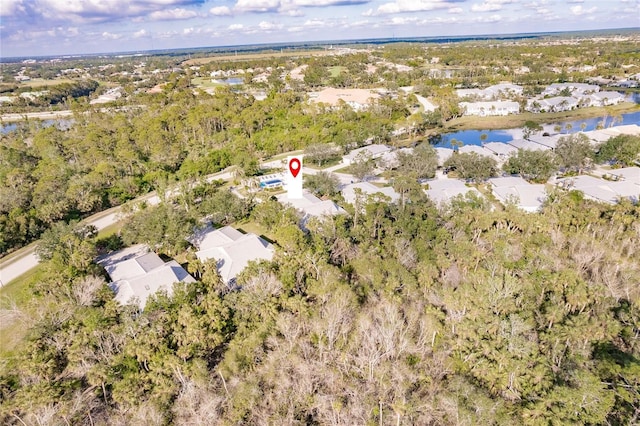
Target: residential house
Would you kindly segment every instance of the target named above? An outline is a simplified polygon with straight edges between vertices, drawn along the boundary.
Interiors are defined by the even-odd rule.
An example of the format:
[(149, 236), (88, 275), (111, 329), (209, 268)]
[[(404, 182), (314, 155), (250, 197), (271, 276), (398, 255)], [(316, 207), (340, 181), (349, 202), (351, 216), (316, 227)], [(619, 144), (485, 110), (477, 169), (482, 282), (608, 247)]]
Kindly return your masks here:
[(582, 95), (595, 93), (600, 91), (600, 87), (596, 85), (581, 83), (570, 83), (554, 83), (550, 85), (542, 92), (542, 96), (554, 96), (567, 91), (574, 95)]
[(612, 91), (602, 91), (604, 92), (599, 92), (589, 95), (589, 102), (590, 106), (605, 106), (616, 105), (625, 101), (624, 95), (620, 93)]
[(520, 106), (518, 102), (506, 101), (489, 101), (487, 102), (462, 102), (458, 105), (463, 109), (465, 115), (484, 116), (503, 116), (511, 114), (518, 114), (520, 111)]
[(136, 245), (98, 258), (97, 263), (103, 267), (112, 281), (109, 286), (115, 293), (115, 299), (122, 304), (137, 304), (142, 310), (146, 305), (149, 296), (163, 291), (171, 296), (174, 283), (190, 283), (196, 280), (174, 260), (165, 263), (158, 255), (154, 253), (145, 245)]
[(586, 175), (582, 175), (558, 180), (558, 185), (568, 190), (577, 190), (582, 192), (586, 198), (610, 204), (616, 204), (621, 198), (626, 198), (635, 203), (640, 202), (640, 168), (634, 167), (624, 169), (618, 176), (623, 176), (619, 181), (611, 181)]
[(386, 153), (391, 151), (391, 147), (385, 145), (379, 144), (372, 144), (351, 151), (343, 157), (343, 163), (347, 165), (351, 164), (355, 161), (362, 156), (368, 159), (377, 159), (382, 157)]
[(447, 160), (453, 155), (454, 151), (453, 149), (441, 147), (437, 147), (435, 148), (434, 148), (437, 154), (438, 158), (438, 167), (442, 167)]
[(482, 145), (487, 150), (491, 152), (495, 155), (500, 159), (503, 160), (507, 158), (512, 154), (517, 153), (517, 148), (502, 142), (489, 142)]
[(218, 229), (208, 227), (196, 233), (190, 240), (198, 249), (196, 253), (197, 258), (202, 261), (213, 259), (217, 260), (217, 269), (225, 284), (234, 284), (237, 276), (242, 272), (251, 261), (269, 260), (273, 259), (274, 249), (272, 245), (260, 237), (252, 233), (244, 234), (229, 226)]
[(555, 112), (568, 111), (579, 107), (580, 103), (579, 99), (569, 96), (555, 96), (557, 97), (543, 98), (539, 98), (529, 99), (527, 102), (526, 110), (533, 112)]
[(371, 195), (376, 195), (389, 197), (394, 204), (400, 199), (400, 195), (391, 187), (379, 187), (367, 182), (362, 182), (358, 183), (350, 184), (342, 188), (341, 192), (345, 201), (353, 205), (356, 201), (357, 197), (356, 192), (359, 190), (364, 196)]
[(480, 146), (476, 145), (464, 145), (458, 149), (459, 154), (460, 153), (475, 153), (479, 155), (489, 157), (493, 157), (494, 154), (490, 151)]
[(528, 212), (537, 212), (540, 208), (546, 198), (545, 186), (541, 184), (530, 184), (521, 177), (506, 177), (492, 178), (488, 180), (491, 186), (493, 195), (503, 204), (514, 203), (521, 209)]
[(535, 150), (547, 150), (551, 148), (539, 143), (524, 139), (515, 139), (506, 143), (518, 149)]
[(424, 182), (429, 186), (424, 191), (431, 200), (437, 205), (442, 207), (448, 204), (454, 197), (465, 196), (469, 193), (472, 193), (476, 195), (482, 196), (476, 188), (470, 187), (463, 182), (457, 179), (435, 179)]
[(277, 196), (278, 201), (284, 205), (288, 205), (298, 210), (303, 215), (299, 226), (303, 229), (305, 229), (308, 222), (312, 217), (320, 218), (328, 216), (333, 216), (347, 213), (347, 212), (331, 200), (322, 200), (314, 195), (304, 190), (302, 198), (289, 198), (287, 193), (281, 194)]

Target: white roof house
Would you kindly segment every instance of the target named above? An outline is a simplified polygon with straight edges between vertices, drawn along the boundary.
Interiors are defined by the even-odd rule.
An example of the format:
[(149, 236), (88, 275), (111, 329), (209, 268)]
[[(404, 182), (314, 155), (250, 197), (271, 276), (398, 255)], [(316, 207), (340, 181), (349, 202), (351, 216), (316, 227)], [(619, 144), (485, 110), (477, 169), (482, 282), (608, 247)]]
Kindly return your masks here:
[(458, 149), (459, 153), (476, 153), (479, 155), (488, 157), (492, 157), (495, 155), (490, 151), (480, 146), (476, 145), (464, 145)]
[(522, 139), (515, 139), (506, 143), (518, 149), (535, 150), (547, 150), (551, 148), (548, 146), (528, 140)]
[(588, 94), (597, 92), (600, 90), (600, 86), (582, 83), (553, 83), (546, 88), (542, 93), (542, 95), (555, 95), (566, 89), (567, 89), (573, 94)]
[(343, 162), (346, 164), (350, 164), (356, 160), (360, 155), (364, 155), (370, 159), (374, 159), (382, 157), (387, 152), (391, 151), (391, 147), (381, 144), (372, 144), (351, 151), (343, 157)]
[(492, 193), (501, 203), (506, 204), (514, 201), (519, 208), (528, 212), (536, 212), (539, 210), (547, 196), (544, 185), (540, 184), (530, 184), (520, 177), (502, 177), (489, 179), (489, 182), (492, 186)]
[(196, 257), (202, 261), (217, 259), (217, 269), (225, 283), (233, 283), (238, 274), (252, 261), (269, 260), (273, 258), (274, 250), (272, 245), (255, 234), (244, 234), (229, 226), (214, 230), (210, 227), (197, 233), (190, 241), (200, 250), (196, 252)]
[(465, 115), (482, 116), (503, 116), (511, 114), (518, 114), (520, 111), (520, 106), (518, 102), (506, 101), (488, 101), (486, 102), (460, 102), (459, 105), (464, 111)]
[(517, 152), (517, 148), (506, 143), (500, 142), (488, 142), (483, 145), (486, 150), (488, 150), (496, 155), (501, 158), (505, 158), (514, 153)]
[(399, 194), (391, 187), (378, 187), (368, 182), (361, 182), (359, 183), (349, 184), (344, 187), (341, 192), (346, 202), (354, 204), (356, 200), (356, 190), (359, 189), (365, 196), (377, 194), (391, 198), (391, 202), (397, 202), (400, 198)]
[(534, 142), (543, 146), (551, 149), (555, 149), (559, 140), (563, 137), (565, 137), (568, 135), (560, 134), (549, 135), (551, 136), (535, 135), (531, 135), (528, 139), (529, 141)]
[(523, 87), (512, 83), (502, 83), (500, 84), (493, 85), (483, 89), (460, 89), (456, 90), (456, 93), (459, 98), (465, 98), (489, 100), (502, 99), (509, 99), (522, 94), (523, 92)]
[(569, 96), (555, 96), (557, 97), (543, 98), (539, 98), (529, 99), (527, 102), (526, 110), (534, 112), (555, 112), (568, 111), (577, 108), (579, 105), (579, 99)]
[(316, 217), (333, 216), (346, 213), (346, 211), (340, 207), (331, 200), (322, 200), (314, 195), (304, 190), (302, 198), (288, 198), (288, 194), (284, 193), (277, 196), (278, 201), (283, 204), (289, 205), (298, 210), (303, 214), (301, 225), (304, 229), (305, 225), (311, 217)]
[(437, 154), (438, 158), (438, 166), (442, 167), (447, 160), (453, 155), (454, 150), (449, 148), (439, 147), (435, 147), (437, 148), (434, 148)]
[(590, 102), (591, 106), (604, 106), (615, 105), (625, 101), (624, 95), (620, 93), (612, 91), (602, 91), (604, 92), (599, 92), (589, 95)]
[(122, 304), (136, 303), (141, 309), (145, 307), (148, 297), (160, 291), (165, 291), (168, 295), (172, 294), (174, 283), (183, 282), (187, 283), (196, 281), (174, 260), (164, 263), (158, 255), (150, 251), (146, 245), (136, 245), (99, 258), (97, 263), (103, 266), (112, 281), (109, 285), (116, 295), (115, 299)]
[(640, 168), (636, 168), (639, 172), (636, 176), (633, 170), (629, 171), (631, 179), (624, 179), (617, 181), (609, 181), (586, 175), (582, 175), (558, 180), (558, 184), (566, 189), (581, 191), (585, 197), (597, 201), (613, 204), (617, 203), (622, 198), (627, 198), (636, 203), (640, 201)]
[(479, 191), (475, 188), (466, 186), (465, 183), (457, 179), (434, 179), (426, 182), (429, 188), (424, 190), (427, 195), (436, 205), (441, 206), (448, 204), (452, 198), (462, 195), (465, 195), (470, 192), (480, 195)]

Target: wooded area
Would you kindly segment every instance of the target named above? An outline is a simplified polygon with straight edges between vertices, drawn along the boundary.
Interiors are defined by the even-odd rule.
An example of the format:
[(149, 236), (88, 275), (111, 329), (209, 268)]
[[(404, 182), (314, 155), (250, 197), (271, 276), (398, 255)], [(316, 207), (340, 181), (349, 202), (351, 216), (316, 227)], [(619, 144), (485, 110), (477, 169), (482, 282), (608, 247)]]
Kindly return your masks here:
[(128, 242), (162, 243), (158, 250), (172, 254), (184, 249), (194, 219), (209, 214), (221, 225), (249, 216), (275, 235), (278, 247), (274, 261), (249, 267), (240, 278), (241, 291), (231, 291), (220, 282), (214, 266), (189, 257), (187, 267), (199, 282), (176, 287), (173, 299), (159, 294), (143, 311), (118, 305), (92, 259), (106, 241), (96, 241), (91, 232), (72, 225), (44, 235), (51, 256), (33, 290), (37, 296), (17, 317), (29, 331), (27, 340), (4, 363), (0, 377), (1, 419), (4, 424), (40, 423), (147, 424), (538, 424), (543, 423), (632, 424), (640, 420), (640, 291), (639, 287), (640, 208), (625, 201), (612, 207), (583, 200), (579, 193), (553, 193), (540, 214), (530, 215), (510, 206), (499, 212), (480, 199), (457, 200), (448, 210), (438, 211), (422, 192), (411, 192), (405, 206), (370, 200), (361, 214), (310, 222), (308, 235), (297, 228), (298, 215), (271, 202), (254, 206), (212, 186), (196, 190), (208, 193), (207, 202), (149, 207), (132, 217), (121, 233)]
[[(4, 302), (0, 317), (27, 335), (0, 359), (0, 423), (10, 425), (41, 424), (146, 425), (254, 424), (367, 425), (638, 424), (640, 413), (640, 206), (625, 199), (613, 206), (584, 199), (582, 193), (554, 188), (538, 215), (469, 195), (440, 210), (427, 198), (418, 180), (435, 176), (438, 155), (419, 135), (460, 114), (453, 88), (489, 84), (508, 78), (536, 94), (549, 82), (586, 79), (588, 73), (549, 71), (556, 65), (566, 69), (589, 58), (611, 74), (622, 73), (624, 64), (640, 63), (636, 45), (621, 41), (540, 46), (482, 43), (423, 47), (403, 43), (380, 48), (380, 58), (416, 68), (403, 74), (389, 65), (367, 74), (368, 55), (304, 58), (295, 63), (283, 58), (203, 64), (201, 73), (260, 65), (287, 70), (308, 64), (304, 79), (281, 81), (279, 73), (252, 88), (265, 89), (265, 100), (223, 86), (209, 93), (192, 87), (191, 71), (170, 73), (158, 94), (140, 90), (160, 81), (129, 76), (135, 65), (116, 64), (103, 79), (124, 84), (126, 106), (107, 112), (63, 96), (75, 114), (68, 130), (31, 121), (0, 137), (0, 256), (40, 238), (37, 252), (44, 263), (28, 285), (29, 300), (18, 306)], [(199, 178), (233, 165), (238, 175), (255, 176), (263, 159), (302, 148), (317, 168), (367, 141), (392, 143), (394, 129), (412, 125), (413, 154), (398, 153), (398, 166), (386, 174), (402, 200), (395, 205), (383, 197), (357, 198), (355, 207), (341, 202), (336, 177), (323, 171), (304, 180), (314, 194), (340, 202), (349, 214), (306, 222), (307, 232), (300, 230), (300, 214), (272, 199), (237, 198), (224, 184), (199, 182)], [(148, 245), (161, 256), (176, 258), (197, 281), (176, 286), (172, 298), (161, 293), (148, 301), (144, 310), (116, 303), (103, 269), (95, 264), (97, 254), (139, 242)], [(566, 135), (555, 152), (520, 151), (507, 161), (502, 170), (541, 183), (559, 169), (571, 174), (605, 161), (613, 167), (632, 165), (640, 152), (640, 136), (617, 136), (594, 148), (578, 136)], [(254, 227), (275, 244), (274, 260), (249, 266), (233, 288), (222, 282), (214, 261), (200, 262), (187, 239), (205, 219), (217, 226)], [(413, 83), (417, 93), (439, 100), (438, 111), (426, 114), (414, 108), (412, 94), (383, 97), (368, 110), (355, 111), (345, 104), (333, 109), (307, 102), (306, 89), (331, 84), (340, 87), (371, 87), (382, 79), (389, 90)], [(105, 238), (77, 220), (156, 189), (161, 195), (178, 182), (180, 193), (156, 206), (128, 207), (122, 230)], [(445, 166), (468, 181), (481, 181), (499, 172), (495, 160), (474, 154), (454, 154)], [(460, 71), (453, 79), (429, 76), (429, 58), (438, 56), (440, 65)], [(370, 159), (355, 164), (354, 174), (365, 176), (375, 167)], [(33, 66), (32, 77), (45, 75), (46, 70)], [(520, 66), (532, 68), (530, 74), (515, 73)]]

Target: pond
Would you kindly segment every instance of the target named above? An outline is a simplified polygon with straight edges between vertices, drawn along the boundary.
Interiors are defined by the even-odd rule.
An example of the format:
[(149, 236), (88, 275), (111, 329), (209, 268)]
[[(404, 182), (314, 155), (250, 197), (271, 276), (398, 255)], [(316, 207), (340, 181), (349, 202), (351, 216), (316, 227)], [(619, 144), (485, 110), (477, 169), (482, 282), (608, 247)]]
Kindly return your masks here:
[(62, 119), (42, 120), (38, 120), (34, 119), (29, 122), (23, 122), (25, 121), (6, 123), (0, 124), (0, 134), (5, 134), (15, 130), (22, 126), (27, 126), (34, 123), (43, 127), (47, 127), (55, 125), (62, 130), (66, 130), (70, 129), (74, 122), (73, 120), (69, 119)]
[(218, 79), (213, 80), (214, 83), (223, 84), (232, 86), (233, 85), (240, 85), (244, 83), (244, 79), (243, 78), (231, 77), (232, 78)]
[[(523, 133), (521, 128), (516, 128), (512, 129), (488, 130), (467, 130), (441, 134), (430, 140), (433, 146), (440, 147), (453, 148), (451, 141), (457, 141), (465, 145), (482, 145), (481, 135), (486, 134), (487, 136), (485, 142), (508, 142), (517, 139), (523, 138)], [(583, 130), (588, 131), (595, 130), (600, 123), (605, 128), (609, 127), (613, 124), (617, 125), (640, 124), (640, 111), (630, 113), (622, 114), (622, 122), (612, 123), (614, 118), (610, 116), (606, 117), (600, 117), (571, 121), (565, 121), (547, 124), (543, 124), (543, 132), (547, 132), (550, 134), (562, 133), (569, 134), (575, 133)], [(560, 132), (556, 131), (560, 125)]]

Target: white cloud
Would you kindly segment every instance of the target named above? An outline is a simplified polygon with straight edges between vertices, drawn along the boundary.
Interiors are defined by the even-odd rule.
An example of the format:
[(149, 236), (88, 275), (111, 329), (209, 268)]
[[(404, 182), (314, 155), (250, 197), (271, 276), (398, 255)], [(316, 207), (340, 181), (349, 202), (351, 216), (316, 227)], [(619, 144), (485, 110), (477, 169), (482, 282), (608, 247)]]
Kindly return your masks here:
[(323, 20), (317, 19), (313, 19), (311, 20), (307, 20), (303, 25), (304, 27), (309, 28), (321, 28), (329, 26), (327, 22)]
[(244, 25), (242, 24), (233, 24), (229, 25), (228, 29), (232, 31), (242, 30), (244, 27)]
[(217, 6), (219, 7), (214, 7), (209, 10), (209, 13), (214, 16), (230, 16), (232, 13), (230, 8), (226, 6)]
[(379, 6), (375, 14), (387, 14), (400, 13), (413, 12), (428, 11), (440, 9), (445, 9), (450, 7), (452, 3), (446, 0), (396, 0), (390, 3), (385, 3)]
[(21, 11), (24, 11), (23, 0), (3, 0), (0, 3), (0, 16), (10, 16), (15, 14)]
[(448, 9), (448, 13), (453, 14), (459, 14), (463, 13), (463, 9), (459, 7), (456, 7)]
[(584, 9), (581, 5), (576, 5), (578, 6), (572, 6), (570, 9), (572, 14), (578, 16), (580, 16), (593, 13), (598, 9), (595, 6), (588, 9)]
[(140, 38), (144, 37), (148, 35), (147, 31), (145, 29), (141, 29), (133, 34), (133, 37), (136, 38)]
[(258, 26), (261, 30), (267, 31), (271, 31), (283, 29), (283, 25), (274, 23), (273, 22), (261, 21)]
[(486, 0), (480, 4), (474, 4), (471, 9), (474, 12), (480, 12), (497, 11), (502, 9), (503, 5), (512, 3), (512, 0)]
[(103, 32), (102, 34), (102, 38), (108, 40), (117, 40), (123, 37), (121, 36), (123, 35), (107, 32)]
[(242, 12), (275, 12), (280, 6), (280, 0), (238, 0), (234, 8), (236, 10)]
[(194, 18), (199, 15), (195, 11), (189, 10), (182, 8), (174, 8), (176, 9), (171, 9), (153, 12), (149, 15), (152, 20), (182, 20)]

